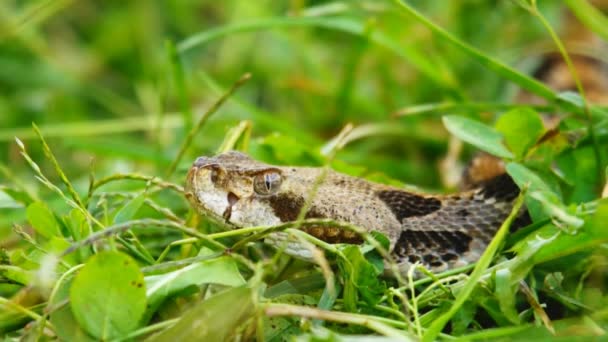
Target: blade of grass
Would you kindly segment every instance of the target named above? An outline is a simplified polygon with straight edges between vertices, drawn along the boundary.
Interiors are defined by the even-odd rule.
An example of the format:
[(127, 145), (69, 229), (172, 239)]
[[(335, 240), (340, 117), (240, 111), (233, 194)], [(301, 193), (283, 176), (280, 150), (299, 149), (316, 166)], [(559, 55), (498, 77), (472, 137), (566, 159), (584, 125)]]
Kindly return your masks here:
[(22, 156), (36, 174), (36, 179), (39, 181), (51, 190), (56, 193), (70, 206), (79, 211), (91, 221), (101, 228), (105, 227), (101, 222), (91, 215), (91, 213), (80, 202), (80, 204), (66, 195), (63, 191), (49, 180), (42, 172), (39, 166), (33, 160), (28, 154), (24, 144), (16, 137), (15, 140)]
[(556, 99), (556, 94), (547, 86), (531, 77), (521, 73), (501, 62), (493, 58), (488, 56), (480, 50), (464, 42), (449, 32), (433, 23), (404, 1), (398, 0), (393, 0), (394, 4), (406, 14), (413, 17), (440, 37), (453, 44), (461, 50), (469, 55), (475, 60), (481, 64), (494, 71), (498, 74), (512, 81), (527, 90), (549, 101)]
[(86, 210), (82, 201), (80, 197), (65, 174), (62, 169), (50, 148), (39, 129), (34, 122), (33, 125), (32, 123), (33, 128), (41, 142), (43, 147), (43, 150), (46, 156), (53, 165), (55, 169), (61, 180), (66, 187), (70, 195), (75, 202), (82, 208)]
[(395, 117), (404, 117), (425, 114), (439, 114), (444, 115), (448, 112), (476, 112), (491, 111), (508, 110), (518, 108), (531, 108), (540, 112), (550, 112), (556, 110), (555, 106), (550, 106), (530, 104), (499, 103), (485, 102), (440, 102), (438, 103), (423, 103), (399, 109), (391, 115)]
[(96, 181), (91, 185), (89, 190), (91, 194), (98, 188), (108, 183), (121, 180), (135, 180), (148, 182), (153, 185), (159, 186), (159, 187), (173, 190), (182, 195), (184, 191), (183, 187), (173, 183), (163, 181), (163, 180), (157, 177), (137, 174), (115, 174), (110, 176), (100, 179)]
[(343, 67), (341, 79), (338, 85), (336, 93), (337, 93), (333, 111), (334, 110), (338, 116), (334, 120), (344, 121), (348, 117), (353, 89), (354, 89), (358, 70), (359, 69), (364, 56), (368, 49), (370, 40), (369, 38), (377, 28), (377, 23), (373, 20), (369, 20), (365, 26), (365, 33), (363, 38), (359, 38), (354, 42), (352, 51), (348, 56), (344, 56), (346, 61)]
[(401, 44), (395, 41), (380, 31), (367, 32), (366, 25), (355, 20), (343, 17), (319, 17), (315, 18), (307, 17), (271, 18), (223, 26), (215, 29), (207, 30), (191, 36), (177, 45), (179, 53), (185, 53), (212, 40), (242, 32), (252, 32), (261, 30), (294, 27), (320, 27), (343, 32), (363, 37), (367, 37), (374, 43), (391, 51), (406, 60), (419, 71), (442, 87), (452, 90), (456, 93), (461, 92), (455, 85), (453, 77), (442, 69), (443, 73), (438, 72), (439, 68), (429, 62), (428, 58), (414, 47)]
[[(265, 128), (270, 131), (276, 131), (288, 134), (304, 144), (314, 146), (320, 144), (320, 140), (315, 136), (300, 129), (296, 129), (290, 122), (283, 120), (277, 120), (278, 113), (269, 112), (262, 110), (258, 107), (241, 100), (236, 96), (231, 97), (231, 103), (238, 107), (239, 111), (247, 113), (249, 119), (256, 123), (256, 127), (261, 128), (259, 127)], [(203, 71), (197, 73), (197, 75), (201, 81), (215, 93), (220, 94), (224, 93), (226, 90), (213, 78), (207, 73)]]
[(167, 178), (171, 176), (175, 170), (182, 157), (196, 135), (204, 125), (210, 116), (217, 111), (226, 100), (241, 86), (248, 80), (251, 78), (251, 74), (246, 73), (238, 80), (232, 85), (230, 89), (219, 98), (201, 117), (195, 126), (193, 127), (185, 138), (176, 157), (169, 168), (166, 174)]
[(565, 0), (565, 3), (578, 19), (583, 22), (586, 26), (602, 37), (604, 40), (608, 40), (608, 19), (605, 15), (586, 0)]
[(167, 41), (166, 44), (167, 55), (168, 55), (171, 68), (171, 73), (179, 101), (182, 117), (184, 124), (184, 133), (190, 132), (193, 126), (193, 114), (191, 110), (191, 103), (188, 95), (188, 91), (185, 79), (183, 64), (177, 51), (175, 44), (171, 41)]
[(194, 229), (172, 221), (167, 220), (147, 219), (141, 219), (137, 220), (132, 220), (110, 226), (89, 236), (85, 240), (81, 240), (74, 243), (61, 254), (61, 257), (67, 255), (84, 246), (89, 245), (103, 238), (124, 232), (135, 227), (140, 227), (153, 226), (174, 229), (182, 232), (187, 235), (195, 237), (207, 242), (215, 247), (219, 249), (225, 249), (225, 246), (218, 242), (210, 238), (205, 234), (199, 232)]
[(6, 39), (18, 34), (29, 27), (37, 24), (49, 18), (58, 12), (62, 10), (71, 4), (74, 0), (47, 0), (42, 2), (38, 2), (26, 9), (23, 14), (17, 17), (12, 23), (8, 23), (7, 27), (2, 27), (2, 31), (0, 31), (0, 40)]
[(5, 297), (0, 297), (0, 307), (5, 306), (1, 309), (5, 310), (9, 307), (22, 314), (34, 320), (42, 322), (46, 325), (46, 327), (54, 331), (55, 330), (52, 324), (37, 313), (17, 303), (12, 300), (4, 298)]
[[(271, 317), (276, 316), (288, 316), (303, 317), (349, 324), (361, 325), (382, 335), (391, 337), (397, 341), (411, 341), (413, 337), (409, 335), (405, 332), (394, 328), (382, 322), (387, 320), (382, 320), (378, 317), (368, 315), (356, 314), (341, 312), (322, 310), (309, 307), (286, 304), (278, 304), (270, 303), (265, 306), (265, 314)], [(398, 321), (392, 321), (396, 323)]]
[[(242, 150), (246, 151), (249, 144), (250, 137), (253, 124), (248, 120), (244, 120), (239, 123), (236, 127), (234, 127), (226, 134), (221, 146), (218, 148), (217, 152), (218, 154), (237, 149), (242, 148)], [(240, 140), (242, 142), (238, 147), (237, 144)]]
[(482, 255), (466, 283), (447, 312), (443, 314), (431, 324), (421, 340), (424, 342), (429, 342), (434, 341), (447, 323), (458, 311), (469, 297), (478, 283), (483, 273), (488, 267), (499, 248), (509, 231), (511, 224), (519, 213), (524, 201), (526, 190), (522, 189), (512, 208), (511, 212), (507, 218), (503, 223), (490, 243)]
[[(66, 137), (89, 136), (124, 133), (138, 131), (150, 131), (155, 129), (155, 121), (151, 115), (143, 115), (116, 119), (94, 120), (70, 123), (44, 124), (38, 128), (44, 136), (48, 138), (55, 137)], [(36, 138), (37, 134), (29, 127), (11, 128), (0, 130), (0, 142), (12, 140), (16, 136), (23, 140)], [(181, 118), (178, 114), (170, 113), (170, 115), (165, 116), (163, 122), (163, 128), (168, 129), (180, 127), (183, 123)]]

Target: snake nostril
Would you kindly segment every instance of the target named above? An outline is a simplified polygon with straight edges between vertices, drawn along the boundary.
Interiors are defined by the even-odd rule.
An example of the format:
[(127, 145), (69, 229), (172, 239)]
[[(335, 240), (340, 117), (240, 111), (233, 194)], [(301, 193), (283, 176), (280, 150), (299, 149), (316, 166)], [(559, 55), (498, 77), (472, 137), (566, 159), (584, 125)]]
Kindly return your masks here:
[(235, 194), (233, 192), (229, 192), (227, 196), (227, 198), (229, 206), (233, 206), (240, 198)]

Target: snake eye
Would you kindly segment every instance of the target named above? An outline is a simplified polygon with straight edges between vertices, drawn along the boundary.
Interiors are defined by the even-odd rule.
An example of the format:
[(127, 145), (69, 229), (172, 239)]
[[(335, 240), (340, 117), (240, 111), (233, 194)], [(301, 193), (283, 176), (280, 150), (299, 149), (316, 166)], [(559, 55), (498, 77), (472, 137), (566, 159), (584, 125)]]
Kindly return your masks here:
[(281, 176), (278, 172), (267, 172), (256, 175), (253, 182), (254, 190), (257, 194), (262, 195), (271, 195), (277, 192), (280, 186), (282, 181)]

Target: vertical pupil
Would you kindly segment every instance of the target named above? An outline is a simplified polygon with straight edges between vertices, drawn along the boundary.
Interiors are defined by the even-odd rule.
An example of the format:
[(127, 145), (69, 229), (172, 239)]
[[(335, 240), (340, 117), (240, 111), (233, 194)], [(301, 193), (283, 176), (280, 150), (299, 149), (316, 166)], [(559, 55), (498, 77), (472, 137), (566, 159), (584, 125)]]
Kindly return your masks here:
[(266, 189), (269, 190), (271, 189), (271, 180), (269, 175), (267, 173), (264, 178), (265, 178), (265, 181)]

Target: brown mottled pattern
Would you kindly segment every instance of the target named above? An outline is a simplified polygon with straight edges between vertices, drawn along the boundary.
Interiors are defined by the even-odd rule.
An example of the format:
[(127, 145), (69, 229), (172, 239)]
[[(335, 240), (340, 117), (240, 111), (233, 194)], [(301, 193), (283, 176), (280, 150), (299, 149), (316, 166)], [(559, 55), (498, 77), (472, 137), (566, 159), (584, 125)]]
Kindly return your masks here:
[[(423, 195), (349, 176), (321, 168), (285, 167), (263, 164), (239, 152), (229, 152), (212, 158), (200, 157), (195, 163), (189, 174), (186, 190), (194, 197), (193, 202), (201, 212), (217, 218), (229, 208), (230, 216), (223, 217), (228, 225), (236, 228), (257, 225), (270, 225), (296, 220), (307, 199), (310, 206), (305, 218), (326, 218), (349, 223), (369, 231), (378, 231), (389, 237), (392, 252), (404, 273), (413, 262), (419, 261), (432, 270), (439, 271), (475, 262), (509, 213), (519, 190), (508, 175), (502, 175), (487, 182), (480, 188), (451, 195)], [(330, 243), (359, 243), (363, 240), (352, 232), (333, 227), (316, 226), (304, 229), (311, 235)], [(258, 194), (253, 190), (254, 178), (265, 172), (280, 173), (282, 182), (275, 194)], [(291, 241), (287, 252), (302, 255), (296, 242)], [(308, 197), (319, 177), (323, 178), (313, 198)], [(527, 220), (519, 220), (519, 224), (525, 224)]]
[(363, 242), (363, 240), (360, 236), (353, 232), (348, 230), (344, 230), (336, 227), (327, 226), (313, 226), (315, 227), (302, 228), (302, 230), (315, 237), (326, 242), (331, 243), (341, 243), (358, 244)]
[(290, 193), (285, 193), (277, 195), (265, 197), (263, 197), (259, 200), (270, 203), (269, 204), (272, 208), (274, 213), (279, 217), (282, 222), (288, 222), (296, 220), (303, 207), (305, 202), (303, 196)]

